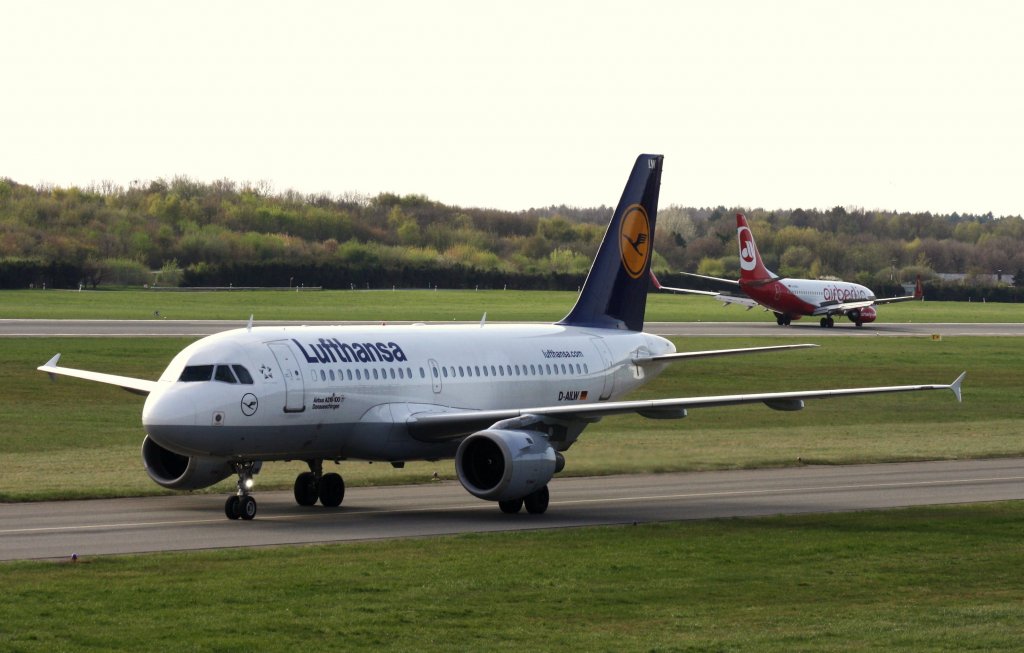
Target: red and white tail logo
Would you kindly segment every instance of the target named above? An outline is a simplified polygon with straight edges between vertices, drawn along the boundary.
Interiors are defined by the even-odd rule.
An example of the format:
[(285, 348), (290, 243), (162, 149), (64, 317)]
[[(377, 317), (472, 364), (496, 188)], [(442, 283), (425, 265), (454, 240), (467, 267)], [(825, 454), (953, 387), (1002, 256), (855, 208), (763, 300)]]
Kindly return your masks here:
[(737, 213), (736, 215), (741, 274), (741, 280), (752, 281), (774, 278), (775, 275), (765, 268), (757, 249), (753, 235), (743, 214)]

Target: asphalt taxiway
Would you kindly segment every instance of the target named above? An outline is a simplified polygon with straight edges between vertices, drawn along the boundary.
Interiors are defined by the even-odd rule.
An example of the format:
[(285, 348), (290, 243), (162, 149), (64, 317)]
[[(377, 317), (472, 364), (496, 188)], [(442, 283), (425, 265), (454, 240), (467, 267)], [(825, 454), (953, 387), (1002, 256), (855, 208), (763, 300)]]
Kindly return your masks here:
[(224, 495), (191, 495), (103, 500), (0, 504), (0, 560), (70, 558), (115, 554), (308, 544), (488, 532), (577, 527), (767, 515), (850, 511), (920, 505), (1024, 499), (1024, 458), (843, 466), (813, 466), (779, 469), (555, 479), (550, 483), (552, 501), (545, 515), (503, 515), (494, 503), (475, 500), (455, 481), (423, 485), (350, 489), (341, 508), (297, 507), (290, 492), (255, 492), (260, 508), (254, 521), (229, 521), (223, 514)]

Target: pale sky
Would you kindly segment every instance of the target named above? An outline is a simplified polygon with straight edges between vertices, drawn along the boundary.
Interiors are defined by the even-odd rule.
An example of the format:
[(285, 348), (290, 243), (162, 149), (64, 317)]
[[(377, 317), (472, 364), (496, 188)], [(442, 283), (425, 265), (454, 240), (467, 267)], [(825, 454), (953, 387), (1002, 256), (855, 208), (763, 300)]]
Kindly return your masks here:
[(913, 211), (1024, 214), (1024, 2), (987, 0), (941, 1), (556, 1), (212, 2), (208, 1), (132, 2), (0, 0), (0, 175), (21, 183), (65, 186), (187, 176), (200, 181), (271, 182), (274, 191), (423, 194), (447, 204), (516, 210), (559, 204), (588, 207), (616, 203), (635, 156), (643, 151), (665, 154), (660, 205), (795, 208), (846, 206)]

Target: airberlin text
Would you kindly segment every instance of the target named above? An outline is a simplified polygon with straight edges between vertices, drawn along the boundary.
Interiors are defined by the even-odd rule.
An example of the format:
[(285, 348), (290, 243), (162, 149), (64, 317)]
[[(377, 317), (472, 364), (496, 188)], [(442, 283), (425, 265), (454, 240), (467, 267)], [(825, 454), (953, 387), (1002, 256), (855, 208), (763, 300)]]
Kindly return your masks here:
[(846, 301), (866, 299), (863, 293), (859, 290), (837, 286), (823, 288), (823, 297), (824, 301)]
[(292, 339), (308, 363), (336, 363), (405, 362), (408, 358), (400, 346), (394, 342), (341, 343), (337, 338), (319, 338), (317, 343), (309, 343), (304, 347), (298, 340)]

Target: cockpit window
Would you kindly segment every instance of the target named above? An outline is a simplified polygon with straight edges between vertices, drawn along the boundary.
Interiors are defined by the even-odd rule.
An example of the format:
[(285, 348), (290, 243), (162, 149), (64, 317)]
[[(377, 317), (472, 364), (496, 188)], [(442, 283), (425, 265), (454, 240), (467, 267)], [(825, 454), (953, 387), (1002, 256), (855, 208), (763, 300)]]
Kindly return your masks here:
[(197, 365), (195, 366), (189, 366), (185, 367), (179, 379), (182, 382), (201, 382), (211, 380), (213, 373), (214, 365)]
[(252, 385), (253, 383), (253, 379), (248, 371), (244, 366), (235, 364), (231, 366), (241, 384)]
[(214, 375), (214, 379), (221, 382), (233, 384), (237, 382), (233, 373), (229, 365), (218, 365)]

